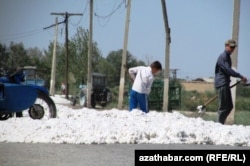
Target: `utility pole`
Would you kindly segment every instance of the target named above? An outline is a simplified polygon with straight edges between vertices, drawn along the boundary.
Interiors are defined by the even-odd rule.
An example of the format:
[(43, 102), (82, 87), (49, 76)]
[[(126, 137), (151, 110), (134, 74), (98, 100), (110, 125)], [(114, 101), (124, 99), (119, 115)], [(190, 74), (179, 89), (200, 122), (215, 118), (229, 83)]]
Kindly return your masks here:
[(58, 23), (57, 16), (56, 19), (56, 23), (42, 29), (46, 29), (56, 26), (55, 31), (55, 35), (54, 46), (53, 50), (52, 65), (51, 74), (50, 89), (50, 95), (54, 95), (55, 81), (56, 83), (55, 79), (56, 69), (56, 48), (57, 40), (58, 28), (58, 24), (61, 24), (65, 22), (63, 21)]
[(65, 52), (66, 50), (65, 57), (65, 82), (66, 86), (65, 95), (66, 99), (68, 99), (69, 86), (68, 79), (68, 54), (69, 56), (68, 51), (68, 20), (69, 16), (81, 16), (84, 14), (76, 13), (67, 13), (69, 12), (61, 13), (53, 13), (52, 11), (51, 15), (60, 15), (65, 17), (65, 20), (64, 21), (66, 25), (65, 26)]
[(90, 108), (91, 106), (91, 100), (92, 84), (92, 41), (93, 25), (93, 0), (90, 0), (90, 7), (89, 24), (89, 33), (88, 50), (88, 71), (87, 88), (87, 107)]
[[(234, 39), (238, 44), (239, 35), (239, 31), (240, 13), (240, 0), (234, 0), (233, 20), (232, 35), (232, 39)], [(233, 108), (226, 121), (226, 124), (234, 124), (235, 110), (236, 92), (236, 87), (232, 87), (231, 90), (233, 102), (234, 107)], [(232, 60), (232, 68), (236, 70), (237, 70), (238, 58), (238, 48), (237, 46), (231, 56)], [(232, 76), (231, 81), (232, 84), (236, 83), (237, 80), (234, 76), (233, 78)]]
[(56, 51), (57, 43), (58, 27), (58, 17), (56, 17), (55, 22), (55, 33), (54, 46), (53, 50), (52, 65), (51, 73), (50, 88), (50, 95), (54, 96), (55, 94), (55, 83), (56, 67)]
[(172, 71), (173, 79), (176, 80), (177, 78), (177, 70), (179, 69), (170, 69), (171, 73)]
[(170, 32), (170, 28), (168, 23), (168, 19), (166, 5), (165, 0), (161, 0), (162, 6), (163, 17), (164, 21), (166, 36), (165, 56), (165, 62), (164, 79), (164, 84), (163, 107), (163, 111), (168, 111), (168, 104), (169, 98), (168, 94), (169, 88), (169, 69), (170, 61), (169, 63), (170, 51), (170, 45), (171, 41)]
[(129, 30), (130, 14), (131, 4), (131, 0), (128, 0), (127, 9), (126, 17), (125, 28), (124, 39), (122, 55), (122, 61), (121, 65), (120, 82), (119, 90), (118, 105), (118, 109), (122, 109), (123, 103), (124, 86), (125, 80), (125, 67), (127, 67), (126, 64), (127, 53), (128, 37)]

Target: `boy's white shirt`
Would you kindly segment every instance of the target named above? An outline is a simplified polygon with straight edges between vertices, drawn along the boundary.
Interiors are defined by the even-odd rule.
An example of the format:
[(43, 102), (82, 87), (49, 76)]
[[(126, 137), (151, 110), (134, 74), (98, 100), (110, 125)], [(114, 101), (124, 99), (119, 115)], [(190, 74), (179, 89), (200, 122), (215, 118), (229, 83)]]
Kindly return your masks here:
[(130, 76), (134, 81), (132, 88), (132, 90), (137, 91), (135, 92), (146, 94), (148, 95), (150, 92), (152, 84), (154, 79), (154, 74), (153, 76), (151, 67), (139, 66), (137, 67), (129, 68), (129, 70), (128, 71)]

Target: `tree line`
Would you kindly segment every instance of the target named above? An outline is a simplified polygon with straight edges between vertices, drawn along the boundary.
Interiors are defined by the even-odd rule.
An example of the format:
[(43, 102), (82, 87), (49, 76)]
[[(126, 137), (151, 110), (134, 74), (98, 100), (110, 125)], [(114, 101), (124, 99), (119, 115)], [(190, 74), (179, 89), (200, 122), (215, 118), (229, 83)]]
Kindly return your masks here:
[[(51, 71), (53, 50), (53, 45), (52, 41), (48, 46), (47, 50), (42, 50), (37, 47), (31, 48), (25, 48), (23, 43), (16, 43), (12, 42), (8, 45), (0, 43), (0, 59), (1, 57), (0, 69), (2, 69), (10, 71), (14, 70), (18, 67), (29, 66), (35, 66), (39, 69), (43, 69), (44, 73), (40, 76), (47, 81), (47, 86), (49, 86), (50, 75)], [(68, 41), (69, 57), (69, 82), (70, 86), (76, 86), (82, 84), (86, 84), (87, 80), (88, 58), (88, 46), (89, 32), (85, 29), (81, 27), (78, 27), (75, 35)], [(107, 86), (112, 87), (119, 85), (121, 64), (122, 56), (122, 49), (110, 51), (106, 57), (103, 56), (98, 46), (97, 42), (93, 41), (92, 45), (93, 49), (92, 62), (92, 68), (93, 72), (101, 73), (106, 75), (107, 79)], [(64, 82), (65, 72), (65, 50), (64, 43), (57, 43), (56, 53), (57, 57), (56, 62), (56, 88), (59, 89), (61, 82)], [(138, 59), (127, 50), (127, 67), (142, 65), (146, 65), (143, 61)]]

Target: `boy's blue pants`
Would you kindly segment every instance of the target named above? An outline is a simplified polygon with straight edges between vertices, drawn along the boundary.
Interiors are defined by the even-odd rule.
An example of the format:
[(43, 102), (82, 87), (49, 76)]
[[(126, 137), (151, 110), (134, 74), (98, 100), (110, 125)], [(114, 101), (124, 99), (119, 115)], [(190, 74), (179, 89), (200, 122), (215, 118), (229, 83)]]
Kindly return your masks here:
[(130, 93), (129, 108), (130, 111), (133, 111), (131, 110), (136, 109), (139, 105), (139, 107), (143, 112), (147, 113), (149, 112), (148, 105), (148, 96), (146, 94), (135, 92), (137, 91), (131, 90)]

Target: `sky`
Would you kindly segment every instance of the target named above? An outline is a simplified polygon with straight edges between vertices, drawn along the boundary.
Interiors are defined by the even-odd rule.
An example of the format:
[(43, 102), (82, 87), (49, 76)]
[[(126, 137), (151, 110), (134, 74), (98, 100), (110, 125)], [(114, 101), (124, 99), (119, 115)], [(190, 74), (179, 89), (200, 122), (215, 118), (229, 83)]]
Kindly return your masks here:
[[(215, 64), (218, 56), (224, 49), (224, 42), (232, 37), (233, 9), (233, 0), (166, 0), (169, 24), (171, 31), (170, 58), (170, 69), (177, 69), (177, 77), (193, 79), (200, 77), (213, 77)], [(16, 43), (22, 42), (26, 48), (33, 47), (37, 47), (41, 49), (47, 49), (50, 42), (54, 41), (54, 28), (42, 29), (55, 23), (55, 16), (49, 13), (54, 12), (83, 13), (83, 16), (69, 16), (69, 39), (76, 33), (77, 27), (89, 28), (89, 0), (21, 0), (1, 0), (0, 11), (0, 42), (8, 45), (12, 41)], [(131, 9), (128, 43), (128, 51), (137, 58), (146, 62), (149, 61), (159, 60), (165, 67), (165, 32), (161, 4), (161, 0), (132, 0)], [(123, 0), (94, 0), (93, 40), (98, 43), (102, 56), (106, 57), (109, 52), (118, 50), (123, 48), (123, 43), (125, 27), (126, 8)], [(250, 78), (249, 62), (250, 30), (250, 0), (241, 0), (240, 29), (239, 35), (238, 60), (238, 67), (237, 71), (248, 78)], [(62, 23), (59, 27), (58, 42), (64, 43), (65, 37), (64, 25)], [(63, 16), (58, 16), (59, 22), (64, 20)]]
[(56, 95), (51, 97), (56, 104), (58, 112), (57, 113), (57, 117), (49, 119), (47, 116), (40, 120), (33, 120), (28, 116), (27, 111), (23, 112), (24, 116), (23, 118), (12, 118), (1, 122), (0, 135), (0, 142), (38, 143), (77, 144), (188, 144), (225, 145), (235, 147), (240, 147), (244, 146), (246, 148), (250, 147), (250, 126), (236, 125), (223, 125), (217, 122), (209, 121), (205, 121), (200, 118), (189, 118), (174, 110), (173, 113), (165, 112), (157, 112), (152, 110), (148, 113), (144, 113), (139, 110), (134, 110), (130, 112), (126, 110), (119, 110), (115, 109), (98, 111), (100, 110), (84, 108), (75, 109), (69, 106), (69, 101), (60, 95)]

